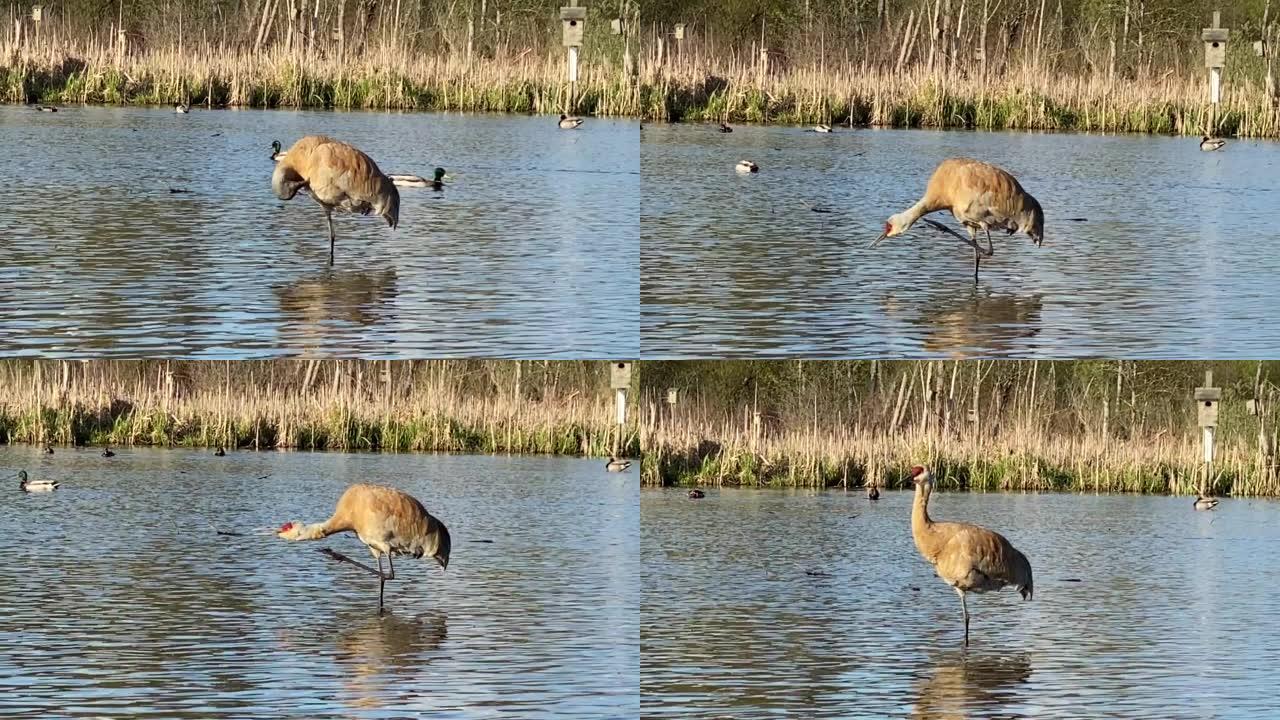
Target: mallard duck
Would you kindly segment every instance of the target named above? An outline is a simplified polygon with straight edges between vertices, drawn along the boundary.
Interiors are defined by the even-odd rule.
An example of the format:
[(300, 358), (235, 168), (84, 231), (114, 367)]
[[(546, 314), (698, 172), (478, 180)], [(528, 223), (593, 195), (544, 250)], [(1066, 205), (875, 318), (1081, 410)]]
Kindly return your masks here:
[(214, 455), (218, 457), (222, 457), (226, 454), (223, 448), (222, 447), (218, 447), (215, 452)]
[(626, 470), (630, 467), (631, 463), (630, 461), (616, 458), (611, 456), (609, 460), (606, 464), (606, 470), (610, 472), (622, 472)]
[(687, 494), (689, 499), (700, 499), (705, 498), (705, 492), (699, 489), (691, 489)]
[(181, 114), (185, 114), (189, 113), (189, 105), (183, 104), (177, 104), (175, 107), (175, 113)]
[(20, 490), (27, 492), (50, 492), (56, 490), (60, 485), (59, 481), (44, 480), (30, 481), (25, 470), (18, 472), (19, 486)]
[(434, 190), (443, 190), (445, 183), (446, 171), (442, 168), (436, 167), (432, 181), (419, 176), (404, 174), (388, 174), (387, 176), (396, 186), (407, 187), (430, 187)]
[(813, 131), (819, 133), (830, 133), (833, 131), (831, 125), (822, 124), (814, 126)]
[(52, 106), (48, 106), (40, 105), (35, 108), (39, 111), (44, 112), (52, 112), (50, 113), (58, 112), (58, 108)]
[(559, 120), (559, 128), (564, 129), (575, 129), (582, 125), (584, 121), (582, 118), (567, 116), (561, 113)]
[(46, 444), (43, 450), (44, 454), (50, 455), (54, 454), (54, 450), (50, 445)]
[(273, 140), (271, 146), (273, 151), (270, 157), (274, 161), (278, 162), (284, 159), (287, 155), (287, 151), (283, 151), (281, 143), (277, 140)]
[(1193, 504), (1193, 508), (1198, 511), (1205, 510), (1212, 510), (1218, 505), (1219, 501), (1218, 499), (1202, 496), (1198, 496)]
[(102, 451), (101, 456), (105, 458), (109, 458), (115, 456), (115, 453), (108, 448), (110, 447), (104, 446), (103, 453)]
[(1218, 138), (1212, 138), (1205, 134), (1202, 138), (1200, 145), (1200, 149), (1207, 152), (1219, 150), (1226, 144), (1225, 140)]
[(726, 123), (722, 122), (719, 127), (719, 132), (724, 133), (732, 133), (733, 129)]
[(735, 166), (736, 172), (743, 174), (756, 173), (760, 170), (756, 163), (746, 160), (742, 160)]
[(867, 488), (867, 496), (870, 501), (877, 501), (880, 497), (880, 493), (877, 486), (874, 484), (870, 484)]

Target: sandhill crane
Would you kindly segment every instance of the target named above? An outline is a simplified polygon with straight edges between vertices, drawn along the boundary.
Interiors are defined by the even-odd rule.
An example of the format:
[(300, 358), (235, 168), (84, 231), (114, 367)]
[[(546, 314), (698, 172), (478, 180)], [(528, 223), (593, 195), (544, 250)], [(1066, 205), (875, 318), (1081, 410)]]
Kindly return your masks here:
[(961, 600), (965, 628), (964, 645), (968, 645), (969, 618), (965, 593), (995, 591), (1012, 584), (1026, 600), (1032, 599), (1033, 591), (1032, 570), (1027, 558), (1000, 534), (971, 524), (950, 522), (935, 522), (929, 517), (927, 505), (933, 486), (931, 474), (922, 466), (914, 466), (911, 471), (915, 487), (912, 515), (912, 533), (917, 550), (934, 568), (937, 575), (956, 590)]
[(610, 472), (622, 472), (627, 470), (632, 465), (631, 461), (621, 459), (610, 456), (609, 460), (606, 464), (606, 470)]
[[(432, 557), (444, 571), (449, 563), (451, 544), (450, 532), (441, 521), (430, 514), (418, 500), (398, 489), (367, 484), (354, 484), (342, 494), (331, 517), (322, 523), (287, 522), (277, 530), (277, 536), (287, 540), (317, 540), (339, 532), (355, 532), (360, 541), (366, 545), (378, 562), (377, 570), (329, 549), (321, 550), (334, 559), (356, 565), (379, 578), (379, 613), (383, 608), (383, 593), (386, 580), (395, 579), (392, 556)], [(387, 555), (389, 573), (382, 572), (382, 558)]]
[(35, 492), (50, 492), (59, 488), (61, 484), (57, 481), (45, 480), (30, 481), (25, 470), (18, 471), (19, 490), (30, 493)]
[(877, 501), (880, 497), (880, 492), (877, 485), (873, 482), (868, 484), (866, 490), (868, 499), (871, 501)]
[(699, 489), (693, 489), (688, 491), (687, 495), (689, 499), (701, 499), (705, 498), (705, 492)]
[(741, 174), (757, 173), (760, 169), (756, 163), (746, 160), (740, 160), (735, 167), (736, 171)]
[(180, 103), (175, 106), (175, 113), (180, 114), (188, 114), (190, 109), (189, 105)]
[(115, 454), (108, 446), (104, 446), (101, 456), (105, 458), (115, 457)]
[(1215, 508), (1219, 503), (1218, 499), (1202, 496), (1198, 496), (1193, 504), (1193, 508), (1198, 511), (1211, 510)]
[[(949, 210), (969, 231), (968, 242), (974, 250), (974, 277), (977, 282), (981, 257), (994, 255), (990, 231), (1004, 229), (1010, 234), (1024, 231), (1038, 247), (1043, 243), (1044, 216), (1039, 202), (1023, 189), (1011, 174), (990, 164), (967, 158), (950, 158), (942, 162), (932, 174), (923, 197), (907, 210), (892, 216), (885, 223), (883, 232), (872, 244), (872, 248), (887, 238), (902, 234), (924, 215), (941, 210)], [(975, 237), (979, 229), (986, 233), (987, 249), (983, 250)], [(962, 236), (937, 223), (927, 222), (964, 240)]]
[(1220, 149), (1226, 144), (1225, 140), (1217, 138), (1212, 138), (1208, 135), (1204, 135), (1201, 140), (1200, 147), (1201, 150), (1207, 152), (1215, 151)]
[(560, 114), (558, 126), (562, 129), (576, 129), (584, 123), (584, 119), (574, 116), (567, 116), (564, 114)]
[(733, 128), (726, 123), (722, 122), (719, 127), (719, 132), (724, 133), (733, 133)]
[(831, 133), (833, 130), (831, 126), (826, 124), (820, 124), (813, 127), (813, 132), (820, 133)]
[(273, 190), (281, 200), (291, 200), (300, 189), (306, 189), (324, 210), (329, 232), (330, 246), (329, 264), (333, 266), (335, 237), (332, 220), (333, 209), (367, 215), (372, 212), (384, 218), (388, 226), (394, 229), (398, 225), (399, 193), (392, 181), (382, 173), (372, 159), (352, 146), (320, 135), (311, 135), (298, 140), (278, 161), (272, 179)]

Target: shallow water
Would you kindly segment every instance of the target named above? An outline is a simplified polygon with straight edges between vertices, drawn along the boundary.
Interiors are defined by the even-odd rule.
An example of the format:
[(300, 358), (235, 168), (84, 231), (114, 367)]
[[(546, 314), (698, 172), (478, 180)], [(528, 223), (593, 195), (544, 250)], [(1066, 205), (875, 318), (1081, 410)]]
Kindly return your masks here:
[(910, 493), (889, 491), (874, 505), (859, 493), (708, 490), (706, 500), (688, 500), (680, 489), (642, 491), (642, 716), (647, 718), (904, 717), (934, 718), (1099, 717), (1153, 718), (1271, 718), (1280, 699), (1272, 670), (1280, 660), (1280, 606), (1273, 600), (1280, 562), (1271, 550), (1280, 539), (1280, 502), (1225, 499), (1214, 513), (1193, 512), (1190, 498), (1000, 494), (937, 494), (932, 504), (934, 519), (971, 521), (998, 530), (1029, 557), (1034, 570), (1035, 599), (1025, 603), (1011, 587), (995, 594), (970, 595), (971, 645), (965, 653), (959, 600), (914, 550), (909, 528)]
[[(1280, 337), (1273, 310), (1280, 298), (1280, 234), (1273, 217), (1280, 200), (1280, 143), (1239, 140), (1217, 153), (1202, 153), (1195, 138), (855, 129), (823, 135), (795, 127), (739, 127), (725, 136), (709, 125), (648, 125), (641, 131), (642, 353), (645, 357), (802, 356), (881, 357), (1113, 357), (1121, 348), (1125, 358), (1272, 357)], [(1024, 236), (993, 235), (995, 256), (985, 262), (975, 288), (971, 248), (923, 224), (870, 250), (887, 217), (907, 208), (922, 195), (930, 173), (943, 158), (970, 155), (1007, 168), (1041, 202), (1046, 215), (1046, 237), (1039, 249)], [(732, 168), (740, 158), (758, 162), (760, 173), (740, 177)], [(928, 216), (958, 229), (949, 212)]]
[[(234, 452), (220, 459), (207, 452), (117, 449), (117, 456), (106, 461), (94, 450), (59, 449), (48, 458), (29, 448), (0, 448), (0, 469), (8, 477), (22, 466), (35, 478), (63, 479), (63, 488), (51, 494), (23, 494), (6, 478), (0, 499), (0, 715), (28, 713), (31, 717), (404, 717), (408, 714), (447, 718), (527, 717), (634, 718), (638, 712), (638, 493), (633, 475), (607, 474), (596, 460), (505, 457)], [(372, 560), (353, 534), (310, 543), (289, 543), (270, 536), (219, 536), (214, 529), (239, 530), (327, 518), (344, 486), (358, 480), (391, 483), (414, 494), (451, 529), (453, 548), (447, 573), (431, 562), (400, 558), (386, 590), (387, 616), (377, 616), (377, 581), (349, 566), (332, 562), (315, 550), (329, 546), (362, 562)]]
[[(11, 354), (228, 358), (297, 355), (357, 357), (574, 357), (635, 354), (638, 350), (638, 131), (634, 121), (591, 119), (578, 131), (565, 132), (549, 117), (367, 112), (220, 111), (71, 107), (54, 114), (0, 105), (0, 182), (8, 195), (0, 221), (0, 351)], [(317, 131), (351, 142), (371, 155), (384, 172), (429, 175), (443, 165), (454, 179), (444, 192), (401, 187), (400, 226), (392, 232), (379, 218), (335, 215), (336, 263), (330, 270), (324, 212), (307, 196), (279, 202), (270, 190), (272, 139), (288, 144)]]

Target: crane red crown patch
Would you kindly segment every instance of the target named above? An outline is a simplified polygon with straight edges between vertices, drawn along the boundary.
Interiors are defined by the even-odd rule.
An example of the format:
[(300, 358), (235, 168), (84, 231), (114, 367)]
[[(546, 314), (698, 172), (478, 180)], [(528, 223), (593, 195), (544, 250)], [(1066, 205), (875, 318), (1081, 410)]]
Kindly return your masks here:
[(282, 533), (288, 531), (295, 525), (291, 522), (287, 522), (281, 526), (278, 532)]
[(918, 476), (924, 472), (924, 468), (921, 466), (914, 466), (911, 471), (911, 475), (913, 478)]

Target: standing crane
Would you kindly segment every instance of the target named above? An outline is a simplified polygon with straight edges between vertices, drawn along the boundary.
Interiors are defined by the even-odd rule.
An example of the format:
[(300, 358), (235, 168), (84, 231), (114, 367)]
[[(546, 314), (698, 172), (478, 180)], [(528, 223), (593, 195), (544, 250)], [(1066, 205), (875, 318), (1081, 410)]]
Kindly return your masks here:
[(961, 600), (965, 627), (964, 646), (968, 647), (969, 631), (969, 614), (967, 610), (966, 592), (980, 593), (997, 590), (1012, 584), (1026, 600), (1031, 600), (1033, 592), (1032, 570), (1027, 558), (1000, 534), (972, 524), (933, 521), (928, 514), (928, 502), (933, 486), (931, 473), (922, 466), (914, 466), (911, 471), (915, 487), (911, 526), (915, 545), (926, 561), (933, 565), (937, 575), (955, 589)]
[(398, 225), (399, 193), (391, 179), (382, 173), (371, 158), (352, 146), (321, 135), (310, 135), (302, 138), (283, 154), (272, 153), (277, 162), (272, 178), (272, 188), (281, 200), (291, 200), (299, 190), (306, 189), (324, 210), (329, 231), (330, 247), (329, 265), (333, 266), (335, 237), (332, 219), (333, 209), (367, 215), (371, 212), (384, 218), (388, 226), (394, 229)]
[[(1044, 216), (1039, 202), (1023, 189), (1011, 174), (993, 165), (967, 158), (952, 158), (943, 161), (932, 174), (923, 197), (907, 210), (891, 216), (885, 224), (883, 233), (872, 243), (872, 248), (887, 238), (902, 234), (924, 215), (942, 210), (949, 210), (969, 231), (968, 243), (974, 250), (974, 278), (976, 283), (982, 256), (992, 257), (994, 253), (990, 233), (992, 229), (1026, 233), (1038, 247), (1043, 243)], [(986, 233), (987, 247), (984, 251), (975, 237), (979, 229)], [(963, 241), (964, 237), (940, 224), (925, 220), (935, 227), (955, 235)]]
[[(377, 570), (330, 549), (320, 550), (335, 560), (354, 564), (379, 578), (379, 613), (383, 613), (383, 596), (386, 581), (395, 579), (392, 556), (403, 555), (420, 558), (425, 555), (434, 559), (443, 571), (447, 569), (451, 547), (450, 533), (441, 521), (430, 514), (418, 500), (398, 489), (368, 484), (354, 484), (342, 494), (331, 517), (322, 523), (286, 522), (276, 533), (278, 537), (288, 540), (316, 540), (340, 532), (355, 532), (358, 538), (370, 551), (378, 562)], [(385, 554), (390, 572), (382, 571), (382, 558)]]

